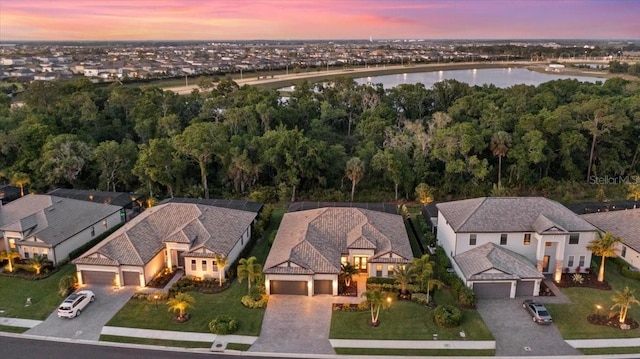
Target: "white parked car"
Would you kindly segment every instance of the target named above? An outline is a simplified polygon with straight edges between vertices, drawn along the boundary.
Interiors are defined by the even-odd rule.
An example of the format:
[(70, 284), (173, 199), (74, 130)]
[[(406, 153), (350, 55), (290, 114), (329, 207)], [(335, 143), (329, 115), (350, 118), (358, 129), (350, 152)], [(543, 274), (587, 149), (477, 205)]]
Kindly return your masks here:
[(92, 291), (88, 290), (82, 290), (68, 296), (61, 304), (58, 309), (57, 313), (59, 317), (73, 318), (81, 314), (81, 311), (91, 302), (95, 301), (95, 295)]

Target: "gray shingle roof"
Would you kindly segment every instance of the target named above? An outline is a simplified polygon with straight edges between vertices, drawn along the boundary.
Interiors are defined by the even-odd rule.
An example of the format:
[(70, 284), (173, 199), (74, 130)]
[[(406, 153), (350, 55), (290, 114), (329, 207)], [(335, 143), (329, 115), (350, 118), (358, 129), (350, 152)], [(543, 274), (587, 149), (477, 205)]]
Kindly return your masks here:
[(580, 215), (580, 217), (584, 219), (600, 229), (602, 231), (609, 232), (615, 236), (622, 238), (624, 244), (633, 249), (640, 252), (640, 208), (636, 209), (632, 209), (606, 212), (594, 213)]
[(454, 259), (463, 273), (467, 280), (517, 279), (522, 279), (543, 278), (544, 276), (536, 270), (533, 263), (529, 262), (527, 258), (519, 254), (490, 242), (455, 256)]
[[(340, 260), (342, 255), (348, 253), (350, 249), (374, 249), (374, 255), (370, 261), (379, 254), (393, 252), (409, 261), (413, 257), (402, 216), (360, 208), (332, 207), (290, 212), (285, 214), (279, 228), (271, 250), (265, 264), (264, 273), (271, 274), (292, 274), (329, 273), (336, 274), (340, 272)], [(289, 261), (305, 268), (277, 267)]]
[[(436, 204), (438, 209), (455, 232), (462, 233), (499, 232), (526, 232), (537, 231), (534, 227), (541, 228), (548, 228), (552, 225), (570, 232), (583, 231), (596, 231), (595, 227), (557, 202), (541, 197), (483, 197), (471, 199)], [(542, 215), (546, 218), (538, 218)]]
[[(74, 261), (77, 264), (97, 264), (96, 253), (109, 257), (118, 265), (145, 265), (165, 247), (165, 242), (190, 243), (190, 252), (204, 248), (223, 255), (228, 255), (233, 247), (256, 217), (258, 213), (252, 212), (191, 203), (174, 203), (170, 202), (148, 209), (100, 243)], [(202, 256), (202, 252), (194, 253), (194, 256)], [(189, 255), (188, 251), (183, 255)]]
[(14, 230), (23, 231), (31, 229), (26, 235), (34, 235), (39, 239), (53, 247), (115, 213), (119, 211), (121, 207), (78, 200), (45, 195), (30, 194), (1, 207), (0, 208), (0, 230)]

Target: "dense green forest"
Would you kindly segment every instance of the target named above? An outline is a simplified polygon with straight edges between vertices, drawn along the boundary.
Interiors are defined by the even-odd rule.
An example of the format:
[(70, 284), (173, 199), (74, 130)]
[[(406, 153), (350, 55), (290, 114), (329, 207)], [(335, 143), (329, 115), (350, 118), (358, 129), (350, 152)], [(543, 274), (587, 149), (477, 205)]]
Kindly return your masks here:
[(450, 79), (427, 89), (421, 84), (392, 87), (358, 85), (350, 78), (339, 78), (329, 84), (302, 83), (284, 100), (276, 90), (264, 90), (223, 80), (215, 87), (183, 96), (156, 87), (100, 86), (83, 79), (65, 82), (33, 82), (21, 95), (22, 106), (12, 106), (9, 97), (0, 97), (0, 182), (26, 186), (36, 193), (59, 187), (141, 192), (158, 199), (174, 196), (231, 198), (246, 197), (261, 201), (316, 200), (350, 201), (353, 191), (356, 201), (415, 200), (418, 186), (422, 195), (431, 191), (436, 200), (485, 195), (543, 195), (567, 201), (584, 198), (622, 196), (625, 190), (600, 179), (635, 180), (640, 172), (640, 84), (617, 78), (594, 84), (560, 79), (536, 87), (519, 85), (504, 89), (492, 86), (474, 87)]

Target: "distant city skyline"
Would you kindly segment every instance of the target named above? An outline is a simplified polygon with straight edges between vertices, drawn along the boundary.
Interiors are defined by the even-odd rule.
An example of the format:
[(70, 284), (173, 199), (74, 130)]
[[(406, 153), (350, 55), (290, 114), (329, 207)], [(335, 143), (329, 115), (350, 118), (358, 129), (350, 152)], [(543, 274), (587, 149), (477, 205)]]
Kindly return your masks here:
[(258, 40), (404, 39), (640, 39), (640, 1), (636, 0), (438, 0), (319, 0), (235, 0), (202, 1), (198, 0), (158, 0), (138, 1), (116, 0), (89, 1), (83, 0), (0, 0), (0, 42), (22, 41), (159, 40)]

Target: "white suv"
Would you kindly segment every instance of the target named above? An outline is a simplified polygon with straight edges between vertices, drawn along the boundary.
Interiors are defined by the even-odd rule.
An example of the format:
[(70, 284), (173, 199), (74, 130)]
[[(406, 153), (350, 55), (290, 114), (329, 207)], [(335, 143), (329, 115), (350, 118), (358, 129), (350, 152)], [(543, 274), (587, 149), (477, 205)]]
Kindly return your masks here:
[(81, 314), (81, 310), (82, 310), (91, 302), (95, 301), (95, 295), (92, 291), (88, 290), (82, 290), (68, 296), (59, 307), (57, 313), (59, 317), (73, 318)]

